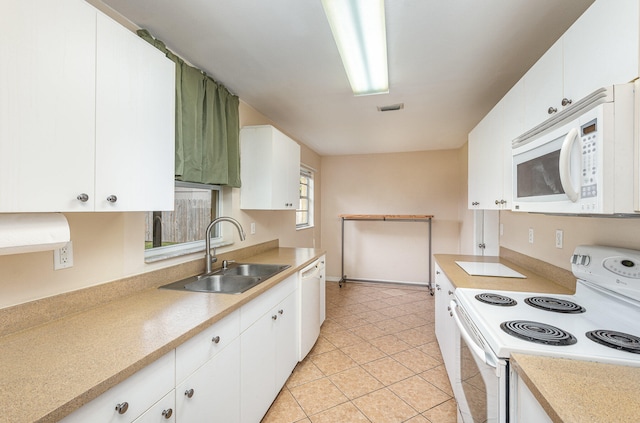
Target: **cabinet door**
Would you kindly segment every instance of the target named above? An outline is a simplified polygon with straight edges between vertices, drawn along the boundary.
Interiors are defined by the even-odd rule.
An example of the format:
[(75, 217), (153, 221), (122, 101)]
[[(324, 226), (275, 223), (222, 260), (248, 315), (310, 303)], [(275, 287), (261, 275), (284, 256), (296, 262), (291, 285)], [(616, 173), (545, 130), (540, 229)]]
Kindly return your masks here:
[(505, 202), (502, 204), (502, 208), (510, 210), (513, 198), (512, 175), (513, 171), (512, 156), (512, 141), (521, 135), (526, 131), (525, 122), (524, 80), (520, 80), (503, 98), (500, 102), (501, 106), (501, 110), (502, 138), (501, 142), (503, 151), (502, 155), (503, 159), (502, 192), (502, 198)]
[(245, 423), (252, 423), (259, 422), (266, 412), (277, 394), (275, 385), (274, 368), (276, 361), (276, 326), (277, 314), (269, 312), (261, 317), (243, 333), (240, 338), (242, 352), (240, 370), (241, 386), (240, 401), (242, 405), (241, 414), (241, 421)]
[(525, 118), (525, 129), (528, 130), (549, 118), (554, 112), (549, 113), (550, 108), (558, 111), (562, 110), (563, 86), (563, 44), (561, 38), (534, 64), (524, 76)]
[(176, 388), (176, 400), (177, 422), (187, 423), (192, 422), (240, 422), (240, 340), (236, 338), (220, 352), (201, 367)]
[[(159, 51), (105, 15), (98, 13), (96, 111), (96, 195), (95, 206), (98, 211), (130, 211), (171, 210), (173, 206), (174, 185), (175, 65)], [(115, 196), (117, 201), (107, 201), (110, 196)]]
[(273, 157), (272, 155), (273, 188), (271, 202), (272, 209), (293, 209), (297, 208), (299, 200), (299, 178), (300, 170), (299, 145), (278, 131), (273, 130)]
[(299, 345), (298, 336), (298, 302), (297, 291), (291, 294), (276, 307), (274, 315), (277, 315), (275, 340), (276, 348), (275, 385), (276, 394), (282, 388), (298, 362), (298, 349)]
[(77, 201), (77, 195), (84, 193), (93, 198), (94, 181), (93, 170), (95, 119), (94, 115), (95, 95), (95, 43), (96, 11), (82, 0), (48, 1), (44, 0), (3, 0), (0, 22), (2, 33), (0, 40), (0, 144), (0, 212), (84, 211), (92, 209), (92, 204)]
[(604, 86), (630, 82), (638, 76), (639, 26), (640, 22), (639, 2), (635, 0), (623, 0), (607, 1), (597, 0), (587, 10), (564, 35), (564, 96), (575, 101), (579, 100), (594, 91)]
[(455, 381), (459, 372), (458, 356), (459, 342), (459, 336), (456, 324), (449, 312), (449, 303), (453, 297), (453, 285), (442, 271), (440, 267), (436, 263), (435, 270), (435, 280), (436, 284), (435, 297), (435, 328), (436, 336), (443, 358), (446, 370), (452, 387), (455, 387)]
[(500, 200), (502, 195), (503, 182), (502, 178), (503, 172), (502, 168), (503, 162), (502, 154), (503, 150), (501, 134), (501, 112), (498, 103), (473, 130), (469, 135), (468, 166), (469, 171), (468, 178), (468, 192), (469, 208), (480, 209), (496, 209), (501, 208)]

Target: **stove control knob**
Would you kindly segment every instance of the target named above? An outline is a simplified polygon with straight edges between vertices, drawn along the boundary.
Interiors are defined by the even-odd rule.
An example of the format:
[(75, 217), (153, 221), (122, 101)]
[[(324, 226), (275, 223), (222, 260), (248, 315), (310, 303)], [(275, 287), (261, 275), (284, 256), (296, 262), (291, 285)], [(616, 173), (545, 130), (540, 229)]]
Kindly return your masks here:
[(584, 255), (580, 257), (580, 264), (586, 266), (588, 266), (590, 263), (590, 256), (586, 255)]

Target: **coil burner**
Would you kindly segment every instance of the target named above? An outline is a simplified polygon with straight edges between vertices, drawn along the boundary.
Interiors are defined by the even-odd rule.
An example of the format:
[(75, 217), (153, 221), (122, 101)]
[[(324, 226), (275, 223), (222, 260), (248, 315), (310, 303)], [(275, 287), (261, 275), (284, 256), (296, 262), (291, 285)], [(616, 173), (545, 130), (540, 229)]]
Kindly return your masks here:
[(515, 306), (518, 302), (509, 297), (497, 294), (491, 293), (482, 293), (475, 296), (476, 300), (489, 304), (499, 306)]
[(549, 297), (539, 296), (537, 297), (530, 297), (525, 299), (525, 303), (536, 308), (548, 311), (570, 314), (577, 313), (584, 313), (587, 309), (577, 304), (566, 300)]
[(511, 335), (518, 338), (536, 343), (559, 346), (573, 345), (578, 341), (572, 334), (556, 327), (542, 323), (530, 321), (518, 320), (508, 321), (499, 324), (502, 330)]
[(590, 331), (585, 334), (589, 339), (595, 342), (608, 347), (637, 354), (640, 354), (640, 338), (636, 336), (625, 333), (609, 330), (593, 330), (595, 331)]

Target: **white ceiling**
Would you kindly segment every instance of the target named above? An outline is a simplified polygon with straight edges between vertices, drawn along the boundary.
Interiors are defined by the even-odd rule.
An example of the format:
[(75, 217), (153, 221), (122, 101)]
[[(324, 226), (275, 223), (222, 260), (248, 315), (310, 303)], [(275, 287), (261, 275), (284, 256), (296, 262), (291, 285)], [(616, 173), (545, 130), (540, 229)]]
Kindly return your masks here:
[[(101, 0), (120, 14), (165, 42), (172, 51), (206, 72), (254, 108), (278, 124), (282, 130), (322, 155), (362, 154), (456, 148), (464, 144), (468, 133), (555, 40), (577, 19), (594, 0), (386, 0), (386, 11), (390, 88), (390, 94), (359, 97), (353, 96), (320, 1), (308, 0)], [(376, 107), (404, 102), (404, 110), (380, 113)]]

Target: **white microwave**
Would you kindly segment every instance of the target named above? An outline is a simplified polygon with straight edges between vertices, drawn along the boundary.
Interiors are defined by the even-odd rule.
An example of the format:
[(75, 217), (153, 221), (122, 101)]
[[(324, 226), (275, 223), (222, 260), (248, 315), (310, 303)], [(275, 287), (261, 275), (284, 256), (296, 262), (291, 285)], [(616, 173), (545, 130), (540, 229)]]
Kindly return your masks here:
[(513, 190), (512, 210), (519, 211), (559, 214), (609, 215), (635, 213), (634, 196), (638, 184), (634, 180), (634, 84), (623, 84), (600, 89), (527, 132), (512, 142)]

